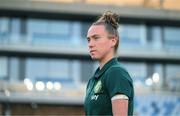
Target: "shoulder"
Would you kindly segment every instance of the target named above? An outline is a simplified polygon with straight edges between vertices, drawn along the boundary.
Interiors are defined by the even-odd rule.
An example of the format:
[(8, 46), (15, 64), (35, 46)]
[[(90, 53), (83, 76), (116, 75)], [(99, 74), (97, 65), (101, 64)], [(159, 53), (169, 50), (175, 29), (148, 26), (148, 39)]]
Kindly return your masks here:
[(110, 67), (106, 72), (106, 77), (104, 78), (105, 82), (105, 86), (107, 90), (109, 93), (110, 97), (112, 97), (117, 94), (119, 93), (129, 96), (127, 97), (131, 97), (133, 92), (133, 82), (127, 70), (120, 65), (114, 65)]
[(132, 84), (132, 79), (130, 75), (126, 69), (119, 63), (117, 64), (116, 64), (112, 66), (107, 70), (106, 75), (107, 73), (107, 78), (112, 78), (110, 79), (117, 78), (120, 80), (127, 80), (131, 82)]

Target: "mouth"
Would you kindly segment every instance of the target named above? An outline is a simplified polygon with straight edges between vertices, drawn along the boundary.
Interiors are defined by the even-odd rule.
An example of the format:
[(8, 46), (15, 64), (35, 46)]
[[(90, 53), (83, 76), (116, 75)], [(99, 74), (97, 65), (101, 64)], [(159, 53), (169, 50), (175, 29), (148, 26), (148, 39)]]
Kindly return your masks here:
[(90, 50), (90, 52), (91, 54), (97, 51), (95, 50)]

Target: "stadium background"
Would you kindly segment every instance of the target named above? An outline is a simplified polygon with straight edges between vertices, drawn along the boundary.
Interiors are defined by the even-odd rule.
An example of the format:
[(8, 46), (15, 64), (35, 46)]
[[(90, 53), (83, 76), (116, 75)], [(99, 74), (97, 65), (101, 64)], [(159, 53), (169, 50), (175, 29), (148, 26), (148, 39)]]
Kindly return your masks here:
[(85, 89), (87, 81), (94, 71), (98, 64), (89, 57), (86, 38), (86, 33), (91, 23), (101, 14), (107, 10), (114, 11), (120, 15), (120, 26), (119, 30), (120, 36), (120, 47), (118, 51), (118, 58), (130, 72), (134, 81), (135, 91), (134, 115), (141, 116), (148, 115), (152, 116), (157, 115), (175, 116), (180, 114), (180, 0), (98, 0), (10, 0), (0, 0), (0, 115), (51, 115), (84, 115), (83, 106), (83, 101), (85, 93)]

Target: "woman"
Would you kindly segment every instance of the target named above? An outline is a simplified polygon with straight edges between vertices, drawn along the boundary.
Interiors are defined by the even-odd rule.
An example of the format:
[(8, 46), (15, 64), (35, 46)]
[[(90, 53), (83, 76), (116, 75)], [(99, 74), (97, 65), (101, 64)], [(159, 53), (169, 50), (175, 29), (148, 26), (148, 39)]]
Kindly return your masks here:
[(133, 103), (134, 91), (133, 87), (132, 80), (127, 71), (123, 68), (122, 67), (115, 56), (117, 49), (118, 49), (119, 37), (117, 29), (118, 29), (118, 16), (112, 12), (108, 11), (103, 14), (98, 20), (91, 25), (88, 31), (87, 36), (88, 44), (90, 55), (93, 60), (97, 60), (99, 62), (99, 66), (92, 78), (89, 81), (87, 87), (85, 101), (84, 106), (86, 115), (133, 115)]

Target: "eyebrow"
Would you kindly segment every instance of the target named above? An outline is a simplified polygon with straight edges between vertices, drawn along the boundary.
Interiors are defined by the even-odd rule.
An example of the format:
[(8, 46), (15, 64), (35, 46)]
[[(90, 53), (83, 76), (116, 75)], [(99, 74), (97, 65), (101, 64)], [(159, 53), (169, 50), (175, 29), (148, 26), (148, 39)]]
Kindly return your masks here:
[(87, 40), (91, 38), (90, 37), (94, 38), (95, 37), (99, 37), (101, 35), (95, 34), (89, 37), (87, 37)]

